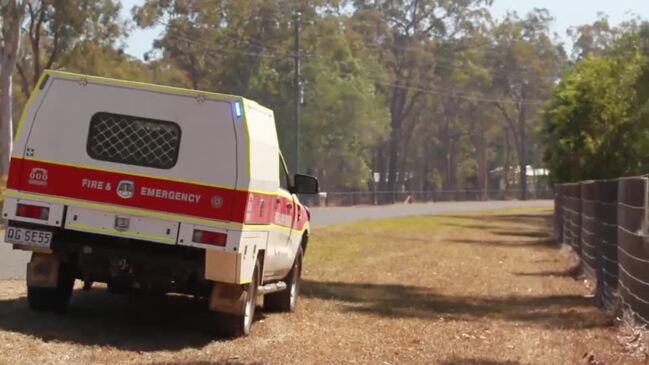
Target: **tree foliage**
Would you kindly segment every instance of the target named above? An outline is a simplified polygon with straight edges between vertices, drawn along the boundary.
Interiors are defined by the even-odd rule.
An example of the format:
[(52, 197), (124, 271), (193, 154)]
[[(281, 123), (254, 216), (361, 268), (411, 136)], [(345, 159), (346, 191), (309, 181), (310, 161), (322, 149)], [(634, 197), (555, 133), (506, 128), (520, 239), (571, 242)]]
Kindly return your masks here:
[(646, 82), (649, 71), (646, 52), (642, 50), (643, 33), (634, 32), (625, 34), (603, 53), (590, 53), (564, 74), (563, 79), (554, 90), (551, 101), (544, 110), (545, 151), (544, 158), (551, 170), (554, 180), (559, 182), (589, 179), (616, 178), (623, 175), (646, 173), (649, 166), (646, 156), (649, 151), (649, 119), (646, 110), (648, 98)]
[(24, 44), (17, 67), (23, 94), (27, 97), (36, 85), (39, 76), (44, 69), (61, 67), (58, 62), (62, 55), (75, 51), (75, 47), (88, 42), (108, 47), (112, 47), (115, 40), (122, 35), (124, 28), (118, 18), (120, 3), (116, 0), (40, 0), (27, 2), (26, 22), (23, 31)]
[[(526, 180), (528, 166), (548, 166), (558, 181), (639, 172), (645, 168), (645, 122), (649, 113), (649, 72), (645, 60), (649, 46), (649, 27), (637, 18), (613, 28), (603, 14), (595, 23), (573, 27), (568, 34), (576, 44), (569, 56), (549, 27), (552, 17), (544, 8), (526, 14), (510, 13), (498, 20), (490, 16), (490, 0), (321, 0), (302, 2), (271, 0), (148, 0), (131, 10), (132, 19), (121, 19), (119, 0), (44, 0), (26, 2), (16, 74), (15, 114), (20, 112), (42, 70), (50, 68), (241, 95), (268, 106), (275, 111), (281, 147), (291, 168), (296, 160), (294, 117), (296, 86), (293, 78), (296, 55), (301, 61), (300, 171), (318, 175), (325, 190), (439, 190), (478, 189), (486, 199), (490, 190), (533, 190)], [(121, 51), (126, 33), (153, 26), (165, 28), (142, 61)], [(294, 50), (297, 13), (301, 19), (300, 52)]]

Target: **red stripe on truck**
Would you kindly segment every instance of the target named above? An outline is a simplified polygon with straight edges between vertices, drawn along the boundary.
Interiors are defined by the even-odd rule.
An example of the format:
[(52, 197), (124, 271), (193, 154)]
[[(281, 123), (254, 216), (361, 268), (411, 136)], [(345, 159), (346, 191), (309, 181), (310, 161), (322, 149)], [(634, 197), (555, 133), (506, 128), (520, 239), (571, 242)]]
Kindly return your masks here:
[[(99, 170), (17, 158), (12, 158), (7, 185), (9, 189), (110, 204), (210, 219), (250, 224), (276, 224), (290, 228), (292, 220), (298, 230), (302, 229), (308, 220), (304, 208), (300, 206), (295, 207), (292, 200), (279, 195), (270, 195), (168, 180)], [(297, 209), (297, 215), (292, 211)]]
[(7, 189), (19, 189), (20, 185), (20, 178), (22, 166), (23, 159), (11, 158), (9, 168), (7, 184)]
[(201, 185), (99, 170), (87, 168), (75, 167), (37, 161), (12, 158), (8, 187), (17, 190), (110, 204), (199, 217), (210, 219), (243, 222), (247, 197), (247, 192)]

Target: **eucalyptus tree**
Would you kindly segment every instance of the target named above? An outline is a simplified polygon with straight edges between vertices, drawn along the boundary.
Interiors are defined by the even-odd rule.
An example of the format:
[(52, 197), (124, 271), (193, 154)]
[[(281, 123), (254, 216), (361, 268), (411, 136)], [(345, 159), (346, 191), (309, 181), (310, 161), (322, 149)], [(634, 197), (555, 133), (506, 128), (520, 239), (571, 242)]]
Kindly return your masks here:
[(347, 32), (346, 17), (340, 14), (335, 1), (293, 2), (271, 1), (265, 0), (192, 2), (177, 0), (165, 2), (148, 1), (142, 6), (134, 9), (135, 20), (143, 27), (164, 23), (165, 32), (155, 43), (158, 58), (172, 61), (187, 74), (193, 87), (246, 96), (272, 108), (277, 121), (280, 143), (290, 166), (295, 159), (293, 118), (294, 106), (294, 27), (298, 11), (302, 22), (302, 48), (299, 55), (303, 62), (302, 80), (303, 91), (300, 149), (305, 157), (301, 164), (320, 176), (326, 189), (366, 189), (371, 179), (370, 166), (374, 147), (386, 132), (387, 110), (381, 95), (377, 92), (371, 73), (377, 63), (368, 57), (364, 46), (351, 31)]
[(35, 0), (27, 2), (25, 17), (25, 22), (22, 33), (26, 46), (22, 48), (17, 68), (23, 95), (27, 98), (35, 86), (41, 73), (45, 69), (62, 67), (58, 62), (62, 56), (71, 51), (79, 44), (85, 42), (92, 42), (110, 47), (114, 47), (114, 42), (124, 35), (125, 25), (119, 18), (120, 2), (116, 0)]
[(511, 133), (518, 161), (518, 180), (521, 192), (521, 199), (528, 199), (527, 166), (529, 162), (529, 147), (534, 141), (529, 135), (530, 124), (539, 123), (538, 111), (550, 94), (555, 82), (559, 80), (560, 73), (565, 60), (564, 50), (553, 42), (549, 29), (552, 18), (546, 9), (536, 9), (521, 19), (516, 13), (509, 13), (503, 21), (497, 24), (492, 31), (493, 43), (491, 65), (493, 74), (499, 76), (493, 78), (493, 86), (498, 99), (492, 103), (501, 113), (507, 133)]
[(618, 28), (611, 26), (607, 16), (600, 13), (598, 19), (590, 24), (585, 24), (569, 28), (566, 33), (571, 39), (573, 43), (573, 49), (571, 57), (575, 60), (579, 60), (584, 58), (590, 54), (601, 54), (611, 47), (612, 47), (615, 41), (621, 34)]
[(0, 160), (0, 175), (6, 174), (7, 170), (12, 148), (13, 130), (13, 115), (12, 104), (14, 96), (13, 91), (13, 74), (16, 63), (18, 59), (18, 53), (20, 45), (20, 29), (24, 13), (28, 0), (9, 0), (0, 3), (0, 81), (0, 92), (0, 143), (2, 144)]
[(468, 29), (472, 29), (486, 15), (484, 5), (488, 5), (491, 1), (473, 0), (451, 0), (447, 1), (421, 0), (382, 1), (358, 0), (353, 2), (355, 10), (352, 19), (357, 21), (353, 25), (364, 37), (366, 43), (377, 48), (377, 54), (386, 71), (386, 77), (376, 81), (378, 87), (387, 95), (390, 112), (390, 139), (382, 149), (378, 169), (381, 174), (381, 188), (394, 192), (407, 176), (399, 164), (405, 159), (402, 154), (405, 148), (404, 141), (406, 134), (416, 129), (407, 123), (417, 119), (412, 114), (427, 92), (435, 83), (436, 50), (439, 42), (445, 39), (454, 39), (462, 37)]

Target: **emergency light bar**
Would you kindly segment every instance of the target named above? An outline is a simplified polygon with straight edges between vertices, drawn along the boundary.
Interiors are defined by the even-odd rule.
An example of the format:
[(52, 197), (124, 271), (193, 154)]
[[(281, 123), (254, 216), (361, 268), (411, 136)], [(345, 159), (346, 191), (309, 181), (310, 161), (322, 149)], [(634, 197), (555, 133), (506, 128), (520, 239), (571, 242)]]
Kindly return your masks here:
[(241, 118), (242, 116), (242, 106), (240, 102), (238, 101), (234, 101), (233, 105), (235, 117), (237, 118)]

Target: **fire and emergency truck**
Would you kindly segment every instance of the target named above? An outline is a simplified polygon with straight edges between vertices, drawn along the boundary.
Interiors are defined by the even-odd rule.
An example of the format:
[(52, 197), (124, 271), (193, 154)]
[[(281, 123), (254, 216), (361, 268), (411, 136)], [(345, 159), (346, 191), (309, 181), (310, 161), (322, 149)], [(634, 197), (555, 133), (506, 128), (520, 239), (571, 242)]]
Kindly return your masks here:
[(308, 209), (300, 203), (297, 195), (318, 193), (318, 181), (311, 176), (298, 174), (290, 177), (279, 147), (273, 111), (242, 97), (47, 70), (40, 78), (21, 118), (11, 159), (5, 200), (2, 214), (7, 223), (5, 241), (15, 248), (33, 252), (27, 267), (28, 304), (32, 309), (40, 311), (64, 311), (70, 301), (75, 280), (82, 280), (86, 290), (95, 282), (107, 283), (107, 290), (114, 293), (145, 292), (190, 294), (205, 299), (217, 319), (218, 328), (229, 336), (248, 335), (257, 304), (269, 310), (289, 312), (295, 310), (301, 272), (310, 232)]

